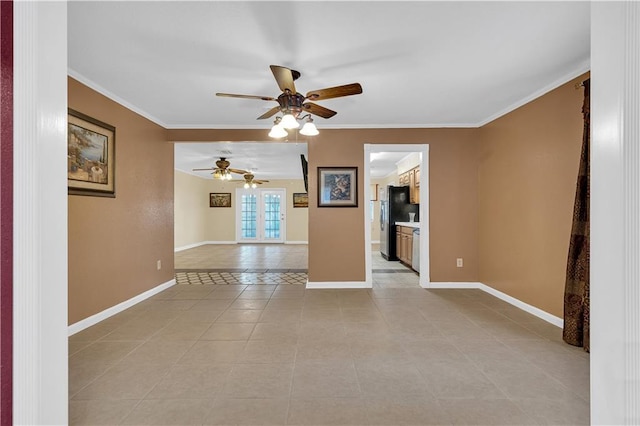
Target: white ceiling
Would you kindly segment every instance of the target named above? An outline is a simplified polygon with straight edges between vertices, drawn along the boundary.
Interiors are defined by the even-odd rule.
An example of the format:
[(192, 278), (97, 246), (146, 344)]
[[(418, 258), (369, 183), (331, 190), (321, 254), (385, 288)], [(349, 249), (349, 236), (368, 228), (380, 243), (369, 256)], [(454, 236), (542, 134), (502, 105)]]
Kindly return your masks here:
[[(195, 168), (206, 168), (215, 167), (215, 161), (224, 156), (230, 163), (230, 167), (253, 172), (256, 178), (261, 180), (280, 179), (302, 179), (302, 168), (300, 155), (304, 154), (307, 159), (307, 144), (291, 142), (253, 142), (249, 142), (179, 143), (175, 145), (175, 168), (182, 171), (205, 178), (211, 178), (212, 171), (191, 171)], [(237, 179), (242, 179), (238, 174)]]
[[(364, 87), (361, 95), (317, 102), (339, 113), (333, 118), (315, 120), (320, 131), (325, 128), (394, 127), (477, 127), (525, 103), (589, 69), (590, 52), (590, 6), (588, 2), (401, 2), (215, 1), (186, 2), (156, 1), (130, 2), (71, 1), (68, 5), (68, 46), (69, 74), (166, 128), (270, 128), (271, 120), (255, 120), (275, 102), (215, 97), (215, 91), (276, 97), (279, 92), (268, 65), (284, 65), (302, 72), (295, 84), (299, 92), (357, 82)], [(267, 154), (254, 148), (250, 162)], [(177, 157), (176, 162), (191, 170), (196, 163), (186, 163)], [(200, 152), (210, 160), (216, 154)]]

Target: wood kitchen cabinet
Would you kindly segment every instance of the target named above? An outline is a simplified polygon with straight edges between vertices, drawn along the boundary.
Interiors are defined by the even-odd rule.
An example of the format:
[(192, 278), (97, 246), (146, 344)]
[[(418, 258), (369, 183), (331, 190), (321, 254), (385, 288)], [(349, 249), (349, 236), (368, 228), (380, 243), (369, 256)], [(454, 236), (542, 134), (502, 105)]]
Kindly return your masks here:
[(410, 266), (411, 266), (412, 262), (413, 246), (413, 234), (414, 228), (410, 227), (401, 226), (397, 226), (396, 231), (396, 255), (400, 260), (402, 262)]
[(419, 166), (399, 175), (399, 186), (410, 186), (410, 204), (419, 204), (420, 200), (419, 190), (420, 184), (420, 170)]
[(406, 172), (399, 175), (399, 186), (410, 186), (410, 173), (408, 172)]
[(410, 191), (410, 204), (420, 204), (420, 168), (416, 167), (410, 171), (411, 175), (410, 176), (411, 180)]

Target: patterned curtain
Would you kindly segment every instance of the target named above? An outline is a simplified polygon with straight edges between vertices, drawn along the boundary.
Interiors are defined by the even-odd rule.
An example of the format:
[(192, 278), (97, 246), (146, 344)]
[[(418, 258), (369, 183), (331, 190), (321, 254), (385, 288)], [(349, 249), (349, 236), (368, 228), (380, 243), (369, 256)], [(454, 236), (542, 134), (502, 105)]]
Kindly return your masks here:
[(590, 132), (590, 79), (582, 83), (584, 87), (584, 100), (582, 109), (584, 120), (584, 124), (581, 157), (575, 197), (572, 229), (568, 257), (566, 276), (564, 302), (564, 322), (563, 339), (568, 343), (575, 346), (581, 346), (589, 353), (589, 308), (590, 304), (589, 291), (589, 254), (590, 228), (589, 224), (590, 194), (589, 172), (590, 166), (589, 158)]

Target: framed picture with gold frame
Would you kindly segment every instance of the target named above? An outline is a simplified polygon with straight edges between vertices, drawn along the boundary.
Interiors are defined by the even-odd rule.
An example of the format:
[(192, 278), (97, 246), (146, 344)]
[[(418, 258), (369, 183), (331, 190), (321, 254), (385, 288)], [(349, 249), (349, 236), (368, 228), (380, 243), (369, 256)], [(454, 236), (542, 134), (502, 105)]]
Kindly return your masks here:
[(115, 127), (88, 116), (72, 109), (68, 109), (68, 143), (68, 195), (83, 195), (109, 197), (115, 197)]

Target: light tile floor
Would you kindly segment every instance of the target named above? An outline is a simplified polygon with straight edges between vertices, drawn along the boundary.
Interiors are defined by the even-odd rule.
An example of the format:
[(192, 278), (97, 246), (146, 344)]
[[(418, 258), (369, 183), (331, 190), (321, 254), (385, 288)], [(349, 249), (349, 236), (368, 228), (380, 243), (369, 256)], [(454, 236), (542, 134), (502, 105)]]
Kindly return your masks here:
[[(70, 393), (70, 424), (271, 425), (308, 425), (547, 424), (570, 425), (589, 423), (589, 355), (562, 342), (560, 330), (479, 290), (435, 290), (375, 287), (367, 290), (308, 290), (296, 284), (177, 285), (127, 310), (69, 338)], [(279, 268), (299, 267), (280, 260)], [(416, 275), (393, 272), (399, 277)], [(227, 264), (228, 268), (247, 266)]]

